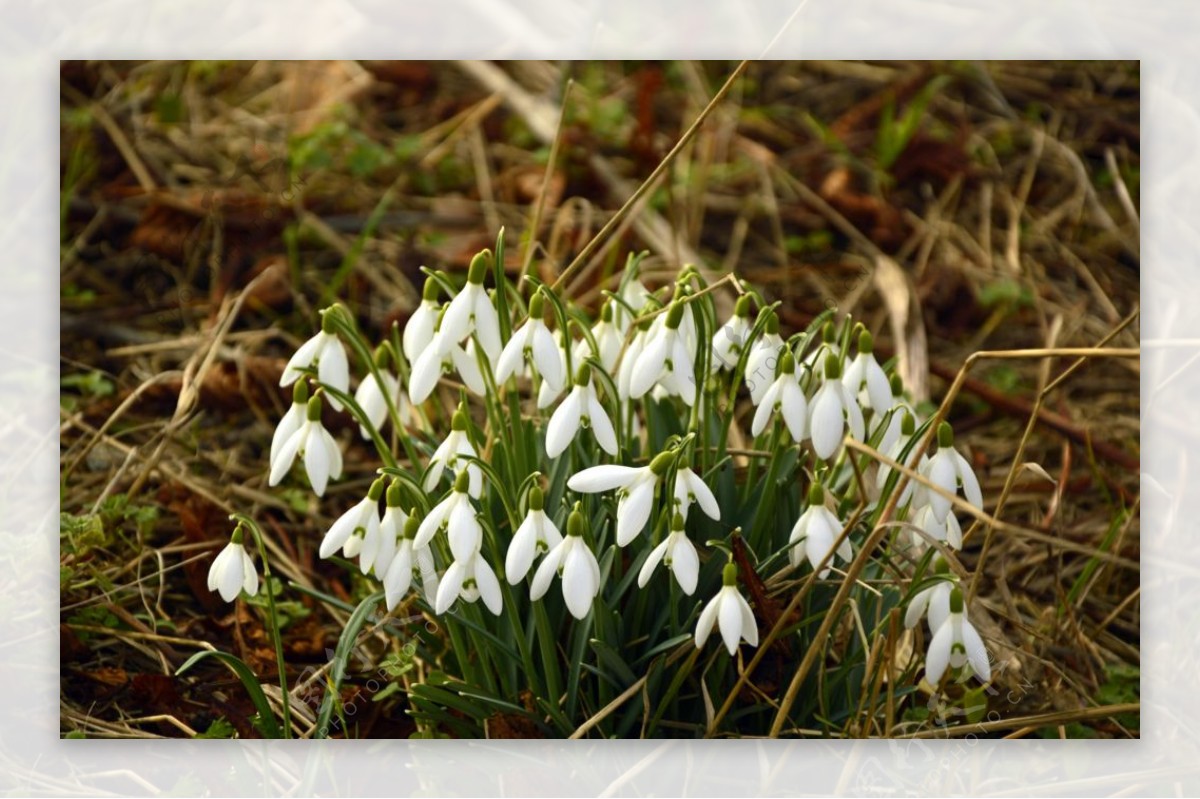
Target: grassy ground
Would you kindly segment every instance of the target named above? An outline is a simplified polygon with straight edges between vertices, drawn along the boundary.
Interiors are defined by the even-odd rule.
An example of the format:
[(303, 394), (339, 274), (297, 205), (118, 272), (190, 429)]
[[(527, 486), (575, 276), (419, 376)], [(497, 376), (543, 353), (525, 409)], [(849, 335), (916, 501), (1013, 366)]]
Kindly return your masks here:
[[(318, 680), (351, 608), (371, 587), (315, 555), (330, 521), (362, 495), (376, 465), (345, 424), (347, 476), (319, 505), (302, 491), (266, 491), (266, 448), (291, 395), (276, 386), (285, 360), (314, 329), (317, 309), (337, 297), (356, 309), (362, 326), (377, 330), (406, 319), (418, 300), (421, 264), (457, 271), (503, 227), (520, 243), (537, 220), (532, 268), (550, 280), (571, 261), (662, 160), (736, 66), (732, 63), (64, 63), (62, 67), (61, 721), (64, 736), (110, 737), (258, 735), (252, 703), (235, 678), (215, 664), (177, 677), (176, 668), (200, 647), (234, 652), (269, 683), (276, 665), (259, 600), (226, 605), (205, 588), (208, 565), (229, 536), (231, 510), (252, 513), (271, 533), (273, 563), (293, 589), (281, 605), (290, 682)], [(1139, 66), (1127, 62), (883, 63), (753, 63), (647, 194), (645, 204), (606, 238), (567, 288), (582, 303), (598, 299), (602, 280), (633, 250), (648, 249), (647, 282), (665, 283), (685, 261), (739, 274), (779, 300), (784, 328), (796, 331), (829, 306), (886, 332), (877, 349), (899, 355), (908, 383), (926, 398), (940, 399), (968, 356), (978, 351), (1138, 346)], [(975, 572), (982, 628), (1003, 666), (977, 731), (992, 735), (1126, 737), (1139, 735), (1139, 368), (1136, 359), (1088, 358), (1061, 380), (1074, 358), (977, 359), (952, 410), (952, 421), (1001, 517), (1039, 534), (970, 533), (962, 562)], [(404, 667), (367, 642), (356, 657), (342, 700), (362, 708), (357, 735), (389, 738), (413, 733), (402, 693), (386, 687)], [(847, 734), (931, 733), (923, 702), (913, 699), (886, 729), (871, 723)], [(1112, 703), (1131, 706), (1118, 716), (1093, 710)], [(519, 271), (524, 246), (514, 246), (508, 269)]]

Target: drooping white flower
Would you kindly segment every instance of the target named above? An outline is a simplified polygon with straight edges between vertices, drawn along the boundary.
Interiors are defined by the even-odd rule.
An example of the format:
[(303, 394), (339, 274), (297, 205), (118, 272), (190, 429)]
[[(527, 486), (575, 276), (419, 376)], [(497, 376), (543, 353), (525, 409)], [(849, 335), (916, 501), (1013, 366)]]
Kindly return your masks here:
[(394, 557), (398, 541), (407, 525), (408, 517), (402, 506), (402, 487), (399, 481), (393, 480), (386, 493), (386, 507), (383, 515), (374, 531), (368, 529), (361, 539), (359, 558), (360, 571), (364, 574), (374, 571), (377, 577), (383, 578)]
[(529, 319), (516, 331), (503, 349), (496, 367), (495, 383), (502, 384), (522, 369), (526, 361), (531, 362), (543, 380), (556, 392), (562, 391), (564, 381), (563, 365), (553, 337), (543, 320), (544, 304), (543, 295), (539, 292), (532, 296), (529, 307)]
[(439, 581), (432, 553), (429, 546), (418, 548), (413, 545), (419, 522), (415, 515), (409, 515), (406, 521), (394, 555), (386, 568), (383, 579), (385, 598), (389, 611), (394, 609), (408, 592), (414, 578), (420, 578), (422, 594), (425, 600), (431, 607), (435, 605), (439, 586)]
[(620, 488), (616, 514), (617, 520), (616, 541), (619, 546), (626, 546), (642, 531), (651, 514), (656, 486), (676, 455), (673, 451), (660, 453), (645, 467), (632, 467), (612, 464), (590, 467), (575, 474), (568, 481), (568, 488), (581, 493), (597, 493)]
[(679, 511), (685, 520), (692, 502), (696, 502), (707, 516), (714, 520), (720, 520), (720, 509), (711, 490), (704, 482), (690, 467), (682, 466), (677, 469), (674, 486), (674, 500)]
[(875, 358), (873, 352), (873, 339), (869, 331), (864, 330), (859, 334), (858, 353), (846, 368), (843, 378), (843, 383), (853, 397), (858, 397), (865, 388), (868, 405), (878, 417), (891, 408), (891, 388), (887, 376)]
[[(903, 464), (904, 449), (912, 443), (915, 430), (915, 418), (904, 407), (898, 407), (893, 412), (893, 418), (899, 419), (896, 435), (890, 444), (886, 444), (887, 435), (880, 444), (880, 451), (893, 461)], [(903, 507), (915, 496), (922, 500), (926, 494), (916, 480), (910, 479), (906, 482), (896, 507)], [(886, 463), (880, 462), (876, 477), (876, 489), (881, 493), (894, 469)], [(923, 453), (918, 456), (915, 449), (910, 449), (907, 461), (917, 463), (916, 470), (922, 473), (928, 459)], [(919, 501), (917, 505), (924, 504)]]
[(409, 385), (409, 393), (412, 402), (421, 404), (430, 396), (442, 374), (451, 369), (457, 371), (467, 389), (478, 396), (483, 396), (486, 392), (486, 385), (475, 355), (474, 340), (469, 341), (465, 348), (453, 343), (443, 350), (444, 337), (440, 330), (434, 334), (433, 341), (419, 356), (413, 365)]
[(557, 458), (568, 447), (582, 425), (591, 429), (597, 442), (604, 451), (615, 456), (618, 451), (617, 441), (613, 425), (599, 399), (591, 375), (591, 367), (586, 363), (579, 369), (572, 391), (551, 416), (546, 428), (546, 450), (549, 458)]
[(460, 598), (467, 602), (474, 602), (481, 597), (486, 607), (495, 615), (500, 615), (502, 608), (502, 597), (499, 582), (493, 570), (479, 551), (475, 550), (462, 559), (455, 559), (442, 577), (437, 590), (435, 606), (435, 613), (440, 615), (448, 611), (456, 599)]
[(424, 284), (422, 301), (410, 317), (404, 328), (402, 340), (402, 349), (409, 363), (413, 364), (424, 350), (432, 341), (436, 323), (440, 315), (441, 308), (438, 302), (439, 285), (437, 280), (428, 276)]
[(792, 353), (785, 347), (782, 357), (779, 376), (771, 383), (761, 398), (752, 421), (751, 432), (756, 437), (764, 431), (772, 416), (777, 413), (782, 417), (794, 441), (798, 443), (804, 439), (807, 429), (808, 404), (795, 372), (795, 362)]
[(341, 451), (332, 436), (322, 425), (320, 420), (322, 407), (321, 397), (318, 393), (307, 402), (305, 419), (279, 447), (271, 461), (269, 486), (278, 485), (291, 468), (298, 454), (302, 458), (309, 481), (317, 496), (322, 496), (329, 480), (340, 478), (343, 464)]
[(639, 572), (638, 579), (638, 587), (645, 587), (660, 562), (664, 563), (670, 569), (679, 585), (686, 595), (692, 595), (696, 589), (699, 573), (699, 560), (697, 550), (684, 531), (684, 520), (682, 514), (676, 513), (673, 517), (671, 530), (664, 540), (651, 551)]
[(491, 252), (486, 250), (474, 256), (469, 267), (466, 286), (448, 303), (439, 331), (442, 335), (440, 339), (435, 337), (433, 344), (442, 356), (447, 355), (453, 347), (475, 333), (490, 363), (495, 364), (501, 352), (501, 341), (498, 315), (483, 285), (491, 259)]
[(630, 308), (636, 316), (640, 314), (646, 309), (647, 304), (653, 300), (653, 296), (639, 278), (634, 276), (626, 281), (620, 292), (620, 296), (624, 304), (617, 304), (614, 309), (613, 322), (623, 337), (632, 321), (629, 311)]
[(714, 334), (712, 342), (711, 371), (734, 370), (742, 353), (746, 348), (753, 326), (749, 319), (749, 313), (751, 297), (743, 294), (736, 302), (733, 316)]
[(287, 441), (304, 423), (307, 416), (307, 405), (309, 398), (309, 393), (307, 379), (295, 383), (293, 390), (293, 402), (275, 429), (272, 439), (269, 457), (269, 464), (275, 462), (282, 447)]
[(891, 396), (891, 413), (887, 415), (876, 414), (870, 434), (871, 438), (875, 436), (881, 426), (886, 425), (878, 446), (879, 451), (885, 453), (890, 452), (902, 434), (902, 427), (905, 413), (912, 416), (914, 427), (919, 426), (923, 420), (910, 403), (905, 399), (903, 391), (903, 384), (899, 374), (893, 373), (890, 378)]
[(482, 545), (482, 526), (477, 518), (475, 509), (468, 492), (470, 478), (465, 470), (457, 475), (453, 490), (437, 505), (430, 512), (420, 524), (413, 545), (418, 548), (428, 546), (438, 531), (446, 529), (451, 553), (456, 561), (466, 561), (471, 553), (479, 550)]
[(861, 441), (864, 437), (864, 421), (857, 402), (840, 380), (840, 364), (836, 356), (830, 352), (825, 362), (824, 374), (825, 378), (809, 405), (809, 419), (808, 430), (817, 456), (825, 461), (836, 453), (842, 442), (845, 429), (848, 425), (852, 437)]
[(620, 399), (625, 402), (631, 398), (631, 386), (634, 367), (645, 346), (651, 322), (646, 320), (633, 335), (620, 360), (617, 373), (617, 386)]
[(936, 633), (950, 616), (950, 597), (955, 584), (950, 575), (948, 564), (939, 555), (934, 562), (935, 573), (941, 577), (937, 582), (914, 595), (905, 614), (905, 627), (911, 629), (917, 626), (923, 616), (928, 615), (928, 625), (931, 633)]
[(559, 544), (562, 540), (561, 532), (544, 510), (544, 496), (540, 487), (535, 486), (530, 490), (528, 514), (513, 536), (506, 555), (505, 568), (506, 578), (511, 585), (515, 585), (525, 577), (537, 555), (545, 553)]
[(751, 646), (758, 646), (758, 635), (757, 624), (750, 606), (737, 589), (737, 566), (731, 562), (724, 567), (723, 578), (723, 586), (703, 610), (698, 621), (695, 636), (695, 643), (698, 649), (702, 649), (715, 626), (719, 627), (722, 638), (730, 655), (734, 655), (741, 639)]
[[(400, 389), (399, 380), (389, 371), (380, 365), (379, 374), (382, 380), (382, 387), (374, 372), (370, 372), (364, 377), (355, 393), (355, 401), (363, 411), (376, 431), (380, 431), (389, 418), (389, 401), (396, 404), (397, 415), (403, 418), (408, 412), (408, 404)], [(371, 438), (369, 430), (360, 423), (359, 428), (362, 439), (367, 440)]]
[(568, 535), (551, 549), (536, 570), (530, 589), (530, 600), (537, 601), (545, 595), (555, 575), (561, 575), (564, 601), (570, 613), (577, 619), (583, 620), (590, 610), (594, 599), (599, 593), (601, 576), (596, 558), (582, 537), (585, 523), (577, 502), (568, 519)]
[(965, 616), (961, 590), (956, 587), (951, 590), (949, 602), (950, 608), (949, 617), (939, 625), (930, 642), (926, 657), (926, 679), (930, 684), (937, 686), (948, 667), (960, 668), (969, 664), (976, 677), (983, 683), (990, 682), (991, 674), (988, 654), (981, 637)]
[(600, 319), (592, 328), (592, 337), (596, 345), (595, 355), (606, 372), (615, 376), (614, 370), (624, 344), (623, 335), (613, 321), (613, 307), (614, 303), (610, 300), (603, 305)]
[[(953, 446), (953, 431), (948, 423), (942, 422), (938, 429), (938, 450), (929, 460), (924, 473), (929, 481), (952, 495), (957, 493), (960, 481), (964, 498), (975, 507), (982, 509), (983, 503), (980, 485), (969, 463)], [(944, 522), (949, 514), (952, 503), (948, 497), (932, 490), (928, 490), (928, 501), (938, 521)]]
[(931, 504), (926, 504), (918, 509), (913, 518), (913, 525), (918, 529), (910, 531), (914, 548), (918, 550), (924, 549), (928, 543), (918, 530), (923, 532), (934, 540), (944, 542), (952, 549), (958, 550), (962, 548), (962, 532), (960, 524), (953, 512), (948, 513), (944, 521), (939, 521)]
[(677, 301), (670, 306), (661, 325), (652, 324), (643, 347), (633, 366), (629, 385), (631, 398), (639, 399), (659, 383), (670, 393), (680, 395), (689, 407), (695, 403), (697, 391), (693, 360), (680, 329), (685, 308), (684, 303)]
[[(322, 313), (322, 330), (303, 344), (290, 359), (285, 367), (280, 380), (280, 386), (289, 386), (305, 374), (304, 369), (315, 369), (320, 382), (344, 393), (349, 393), (349, 368), (346, 353), (333, 327), (333, 310), (329, 309)], [(342, 411), (342, 404), (335, 398), (330, 395), (329, 402), (335, 410)]]
[(242, 542), (243, 531), (240, 526), (234, 532), (230, 542), (215, 558), (210, 568), (207, 581), (208, 590), (218, 592), (224, 601), (233, 602), (243, 590), (249, 596), (254, 596), (258, 593), (259, 579), (252, 559), (246, 551)]
[[(372, 483), (365, 497), (341, 515), (334, 523), (324, 537), (319, 548), (319, 556), (326, 559), (339, 550), (348, 558), (357, 557), (362, 550), (364, 542), (368, 537), (377, 541), (380, 531), (379, 502), (384, 493), (385, 481), (382, 477)], [(369, 566), (362, 569), (364, 574), (369, 570)]]
[(445, 440), (436, 449), (430, 461), (422, 486), (426, 492), (432, 492), (438, 485), (447, 467), (451, 469), (455, 477), (465, 470), (469, 478), (469, 494), (476, 499), (480, 497), (482, 489), (482, 473), (478, 465), (471, 462), (468, 458), (477, 457), (477, 451), (471, 443), (468, 431), (468, 422), (464, 408), (460, 407), (452, 416), (452, 430)]
[(779, 334), (779, 323), (777, 315), (767, 308), (763, 313), (767, 314), (763, 336), (753, 344), (747, 360), (744, 378), (746, 386), (751, 396), (752, 404), (758, 406), (774, 378), (779, 357), (785, 343)]
[[(833, 558), (826, 559), (833, 549), (834, 543), (841, 534), (844, 525), (824, 504), (824, 491), (819, 484), (813, 483), (809, 493), (809, 506), (796, 522), (789, 538), (789, 559), (793, 567), (800, 565), (802, 557), (806, 557), (814, 569), (825, 563), (818, 576), (824, 580), (831, 571)], [(836, 555), (845, 562), (853, 560), (853, 549), (847, 536), (837, 548)]]

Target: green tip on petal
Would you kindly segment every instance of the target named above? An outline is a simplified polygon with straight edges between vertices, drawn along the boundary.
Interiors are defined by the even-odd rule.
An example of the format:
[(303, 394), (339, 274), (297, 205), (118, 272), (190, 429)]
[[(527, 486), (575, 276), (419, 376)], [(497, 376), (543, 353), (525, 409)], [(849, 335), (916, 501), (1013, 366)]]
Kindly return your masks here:
[(308, 384), (306, 379), (300, 379), (295, 384), (293, 390), (293, 403), (300, 405), (307, 405), (310, 396)]
[(580, 509), (581, 505), (578, 501), (568, 517), (567, 531), (569, 536), (582, 537), (584, 533), (586, 524), (583, 514)]
[(660, 477), (666, 472), (675, 458), (675, 451), (667, 451), (661, 453), (651, 460), (649, 467), (653, 474)]
[(750, 307), (752, 299), (750, 295), (746, 294), (739, 297), (736, 302), (734, 312), (735, 316), (744, 319), (749, 317)]
[(532, 511), (542, 511), (544, 508), (544, 494), (540, 487), (535, 485), (531, 489), (529, 495), (529, 509)]
[(832, 322), (826, 322), (822, 330), (822, 339), (827, 344), (833, 344), (836, 339), (836, 331)]
[(676, 512), (672, 518), (671, 530), (675, 531), (680, 531), (684, 529), (685, 522), (681, 513)]
[(774, 311), (768, 310), (764, 312), (767, 314), (765, 329), (766, 334), (778, 334), (780, 329), (779, 320), (777, 315)]
[(795, 374), (795, 359), (790, 349), (787, 349), (782, 357), (780, 369), (781, 369), (781, 374)]
[(490, 249), (484, 249), (473, 257), (468, 270), (468, 282), (477, 285), (482, 285), (484, 281), (487, 271), (491, 264), (492, 256)]
[(952, 589), (950, 596), (950, 607), (951, 613), (960, 614), (963, 612), (964, 606), (964, 600), (960, 589), (956, 587), (957, 588)]
[(906, 409), (901, 409), (902, 416), (901, 419), (901, 433), (905, 436), (912, 436), (915, 431), (915, 421), (911, 413)]
[(954, 435), (951, 426), (946, 422), (940, 422), (938, 429), (938, 443), (940, 448), (949, 448), (953, 446), (954, 440)]
[(873, 338), (869, 331), (864, 329), (858, 336), (858, 352), (869, 354), (873, 352)]
[(737, 565), (731, 561), (723, 567), (722, 582), (723, 586), (736, 586), (737, 582)]
[(456, 476), (454, 486), (454, 491), (461, 493), (465, 493), (468, 492), (470, 483), (469, 476), (469, 468), (463, 468)]
[(529, 316), (531, 320), (539, 320), (543, 318), (544, 308), (544, 297), (540, 291), (533, 295), (529, 304)]
[(808, 495), (808, 504), (810, 507), (824, 504), (824, 488), (818, 483), (813, 483), (810, 487)]
[(933, 565), (935, 574), (940, 575), (948, 574), (950, 570), (948, 562), (940, 554), (935, 556)]
[(231, 543), (242, 546), (244, 538), (244, 530), (243, 526), (240, 522), (236, 527), (231, 536)]
[(462, 409), (460, 409), (455, 411), (452, 417), (452, 430), (454, 431), (465, 432), (468, 427), (468, 420), (466, 415)]
[(371, 485), (368, 491), (368, 498), (377, 503), (384, 493), (386, 483), (386, 479), (383, 477), (378, 477)]
[(319, 393), (308, 400), (306, 412), (306, 418), (311, 422), (319, 422), (322, 414), (322, 401)]
[(574, 384), (578, 386), (586, 386), (589, 382), (591, 378), (591, 366), (586, 362), (581, 364), (576, 373)]
[(903, 392), (903, 383), (899, 373), (893, 373), (890, 378), (890, 386), (893, 397), (900, 397)]
[(387, 490), (386, 495), (386, 503), (388, 507), (399, 507), (402, 505), (401, 482), (398, 480), (393, 480)]
[(439, 298), (440, 286), (439, 282), (431, 277), (427, 277), (423, 285), (422, 294), (423, 301), (436, 302)]
[(415, 538), (420, 526), (421, 520), (417, 513), (417, 510), (414, 506), (410, 511), (405, 523), (403, 533), (404, 538), (411, 540)]
[(671, 329), (677, 329), (681, 323), (684, 310), (684, 306), (682, 302), (675, 302), (669, 308), (667, 315), (666, 326)]
[(835, 353), (828, 353), (825, 364), (825, 375), (827, 379), (839, 379), (841, 376), (841, 364)]

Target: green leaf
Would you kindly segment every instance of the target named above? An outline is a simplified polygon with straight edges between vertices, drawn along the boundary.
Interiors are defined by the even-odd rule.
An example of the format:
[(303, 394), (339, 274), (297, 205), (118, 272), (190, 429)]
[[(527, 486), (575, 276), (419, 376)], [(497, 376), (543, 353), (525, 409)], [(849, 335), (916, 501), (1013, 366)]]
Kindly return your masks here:
[(262, 720), (264, 736), (270, 738), (281, 738), (282, 734), (278, 723), (257, 677), (246, 663), (232, 654), (210, 650), (206, 650), (196, 653), (185, 661), (175, 672), (178, 677), (206, 658), (215, 658), (228, 667), (241, 681), (258, 713)]

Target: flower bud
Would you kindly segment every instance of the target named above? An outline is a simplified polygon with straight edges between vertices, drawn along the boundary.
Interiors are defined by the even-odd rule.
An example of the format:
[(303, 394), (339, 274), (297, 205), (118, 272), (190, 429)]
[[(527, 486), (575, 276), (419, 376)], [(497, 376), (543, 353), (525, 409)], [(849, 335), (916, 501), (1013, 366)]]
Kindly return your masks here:
[(911, 413), (906, 409), (902, 408), (900, 412), (903, 414), (901, 418), (901, 434), (907, 437), (912, 436), (915, 431), (915, 421)]
[(903, 383), (899, 373), (892, 373), (890, 380), (890, 385), (892, 394), (894, 398), (901, 397), (903, 392)]
[(651, 460), (649, 467), (650, 471), (657, 476), (662, 476), (667, 470), (675, 459), (676, 453), (673, 451), (667, 451), (661, 453)]

